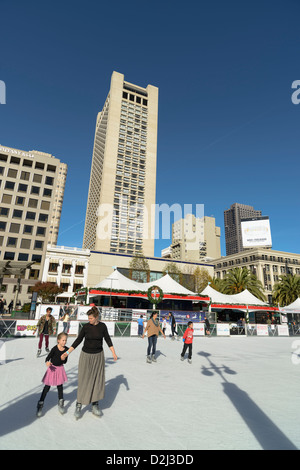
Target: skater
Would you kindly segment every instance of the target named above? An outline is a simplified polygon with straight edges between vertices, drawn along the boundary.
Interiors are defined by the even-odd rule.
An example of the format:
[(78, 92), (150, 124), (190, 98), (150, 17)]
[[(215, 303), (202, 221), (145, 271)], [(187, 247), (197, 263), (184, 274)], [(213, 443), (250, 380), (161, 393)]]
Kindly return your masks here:
[(38, 347), (37, 357), (38, 356), (40, 356), (41, 352), (42, 344), (44, 336), (45, 338), (45, 342), (46, 352), (49, 352), (49, 335), (56, 334), (56, 322), (55, 318), (51, 315), (52, 310), (51, 306), (46, 309), (46, 315), (44, 315), (39, 319), (37, 324), (38, 332), (40, 336)]
[(188, 362), (192, 364), (192, 353), (193, 335), (194, 331), (193, 326), (193, 322), (190, 321), (186, 330), (184, 333), (183, 338), (184, 344), (183, 349), (181, 355), (181, 360), (183, 361), (187, 348), (188, 350)]
[(205, 323), (205, 332), (207, 336), (210, 336), (210, 324), (208, 319), (205, 315), (204, 319)]
[(67, 382), (67, 377), (64, 369), (64, 365), (67, 361), (67, 357), (63, 361), (61, 358), (62, 354), (69, 349), (66, 346), (67, 339), (67, 335), (64, 333), (60, 333), (57, 337), (57, 345), (52, 348), (46, 359), (47, 370), (42, 380), (44, 384), (44, 388), (41, 395), (37, 405), (37, 415), (39, 418), (42, 414), (42, 410), (44, 403), (45, 398), (51, 387), (52, 386), (57, 386), (58, 394), (58, 405), (59, 411), (62, 415), (64, 411), (63, 383)]
[(163, 333), (165, 334), (167, 326), (167, 324), (166, 317), (163, 317), (162, 328)]
[(174, 316), (172, 312), (169, 312), (169, 316), (168, 317), (170, 321), (171, 326), (172, 334), (171, 333), (172, 340), (175, 340), (174, 332), (177, 336), (177, 340), (179, 340), (179, 336), (177, 331), (176, 330), (176, 321)]
[(143, 315), (140, 315), (140, 318), (138, 320), (138, 336), (141, 337), (142, 337), (144, 328), (144, 324)]
[[(147, 363), (156, 362), (156, 358), (155, 358), (157, 338), (158, 338), (159, 332), (161, 332), (165, 339), (166, 337), (162, 330), (161, 329), (158, 318), (157, 319), (158, 313), (157, 311), (152, 313), (150, 318), (147, 323), (145, 330), (142, 336), (143, 339), (147, 331), (148, 332), (147, 336), (148, 336), (147, 360)], [(152, 353), (151, 355), (151, 351), (152, 349)]]
[(116, 361), (117, 357), (106, 325), (99, 321), (99, 311), (94, 305), (87, 313), (89, 322), (83, 326), (77, 338), (69, 349), (62, 356), (63, 361), (84, 339), (84, 342), (80, 356), (78, 368), (78, 382), (77, 399), (75, 415), (76, 420), (80, 418), (82, 405), (88, 405), (92, 402), (92, 411), (94, 415), (101, 416), (101, 412), (99, 408), (98, 401), (104, 398), (105, 384), (105, 361), (103, 347), (103, 338), (104, 338), (113, 355), (113, 359)]

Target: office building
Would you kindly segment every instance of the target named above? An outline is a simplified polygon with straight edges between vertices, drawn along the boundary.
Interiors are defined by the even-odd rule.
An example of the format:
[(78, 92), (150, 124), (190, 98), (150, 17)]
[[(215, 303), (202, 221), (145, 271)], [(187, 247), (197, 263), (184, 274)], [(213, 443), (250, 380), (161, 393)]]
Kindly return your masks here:
[(242, 219), (246, 219), (254, 217), (261, 217), (262, 214), (260, 210), (256, 210), (251, 206), (237, 203), (233, 203), (230, 208), (224, 211), (225, 240), (226, 246), (226, 255), (238, 253), (244, 250), (242, 241), (241, 222)]
[(154, 225), (152, 210), (155, 203), (158, 105), (158, 90), (155, 86), (149, 85), (145, 88), (124, 81), (124, 75), (113, 71), (109, 92), (102, 110), (97, 116), (86, 215), (83, 243), (83, 248), (108, 252), (134, 254), (142, 251), (144, 255), (153, 256), (154, 252)]
[(162, 251), (162, 257), (170, 258), (185, 261), (194, 261), (207, 260), (218, 258), (221, 256), (220, 238), (221, 234), (220, 227), (216, 227), (215, 222), (215, 218), (205, 216), (197, 219), (193, 214), (187, 214), (184, 218), (177, 221), (172, 225), (172, 244), (167, 248)]
[[(30, 286), (34, 285), (37, 280), (41, 280), (43, 266), (47, 244), (56, 244), (58, 235), (64, 192), (67, 170), (67, 165), (63, 163), (57, 158), (50, 154), (37, 151), (24, 151), (8, 147), (0, 146), (0, 199), (1, 203), (0, 210), (0, 260), (12, 263), (16, 261), (35, 262), (26, 273), (22, 282), (19, 299), (22, 303), (30, 299)], [(15, 278), (10, 277), (4, 279), (2, 286), (2, 294), (6, 299), (12, 299), (16, 284)]]

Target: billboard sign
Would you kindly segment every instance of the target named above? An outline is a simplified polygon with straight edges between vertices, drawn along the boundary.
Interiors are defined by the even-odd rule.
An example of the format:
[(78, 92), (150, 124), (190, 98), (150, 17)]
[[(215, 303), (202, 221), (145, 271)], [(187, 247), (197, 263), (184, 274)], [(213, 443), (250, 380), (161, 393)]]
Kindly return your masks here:
[(249, 248), (259, 246), (272, 246), (271, 232), (270, 227), (269, 217), (256, 217), (258, 218), (246, 219), (242, 219), (241, 223), (242, 243), (244, 248)]

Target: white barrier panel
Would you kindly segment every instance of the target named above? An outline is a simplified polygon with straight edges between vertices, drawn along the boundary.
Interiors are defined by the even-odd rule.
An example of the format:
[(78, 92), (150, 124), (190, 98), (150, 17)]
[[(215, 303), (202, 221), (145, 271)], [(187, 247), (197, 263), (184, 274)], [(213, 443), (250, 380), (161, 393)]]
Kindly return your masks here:
[(205, 334), (205, 330), (204, 323), (193, 323), (194, 335), (195, 336), (204, 336)]
[(39, 319), (40, 318), (44, 315), (46, 315), (46, 310), (49, 306), (52, 310), (51, 315), (57, 320), (59, 319), (60, 311), (60, 305), (54, 305), (48, 304), (50, 305), (45, 304), (41, 304), (37, 307), (35, 319)]
[[(77, 336), (78, 334), (79, 326), (79, 322), (77, 321), (70, 321), (72, 322), (68, 322), (68, 327), (67, 334), (73, 336)], [(58, 322), (57, 334), (63, 332), (63, 322)]]
[(267, 336), (269, 335), (268, 326), (267, 324), (257, 324), (256, 326), (257, 336)]
[(286, 324), (284, 325), (277, 325), (278, 336), (289, 336), (289, 332), (288, 325)]
[(78, 306), (77, 313), (77, 320), (82, 321), (88, 321), (88, 319), (87, 312), (92, 308), (89, 306)]
[(111, 321), (100, 321), (103, 323), (107, 326), (108, 332), (110, 336), (114, 336), (115, 326), (115, 322)]
[(33, 337), (36, 336), (37, 330), (37, 320), (18, 320), (16, 321), (15, 332), (15, 336), (29, 336)]
[(217, 323), (217, 336), (230, 336), (230, 331), (229, 324)]

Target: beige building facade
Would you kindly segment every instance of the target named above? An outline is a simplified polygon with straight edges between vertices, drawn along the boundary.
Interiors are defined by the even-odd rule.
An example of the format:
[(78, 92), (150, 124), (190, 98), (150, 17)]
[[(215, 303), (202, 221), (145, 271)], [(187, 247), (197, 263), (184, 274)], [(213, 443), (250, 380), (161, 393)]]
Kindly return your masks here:
[(90, 250), (73, 247), (57, 246), (48, 245), (45, 257), (42, 279), (43, 282), (52, 282), (63, 288), (63, 293), (67, 294), (64, 298), (66, 299), (71, 297), (76, 290), (87, 286), (88, 278), (88, 271), (90, 255)]
[[(124, 254), (125, 255), (102, 252), (91, 251), (89, 263), (87, 287), (94, 287), (111, 274), (114, 270), (116, 268), (126, 275), (128, 274), (130, 262), (132, 261), (132, 256)], [(214, 272), (214, 267), (211, 263), (191, 262), (167, 259), (155, 257), (145, 257), (149, 265), (150, 271), (150, 277), (149, 282), (160, 278), (168, 263), (172, 263), (176, 264), (180, 271), (184, 274), (189, 275), (198, 267), (207, 269), (209, 275), (213, 276)]]
[[(26, 151), (8, 147), (0, 146), (0, 260), (11, 263), (18, 261), (33, 263), (23, 276), (18, 297), (21, 304), (30, 301), (31, 296), (30, 287), (42, 278), (42, 272), (48, 243), (56, 244), (58, 235), (67, 171), (67, 165), (63, 163), (57, 158), (50, 154), (38, 151)], [(1, 294), (7, 302), (13, 299), (17, 281), (14, 276), (6, 277), (3, 281)]]
[(218, 278), (223, 279), (228, 271), (236, 267), (246, 267), (253, 272), (262, 283), (264, 287), (266, 296), (270, 299), (274, 284), (279, 281), (279, 276), (282, 275), (291, 274), (300, 275), (300, 254), (284, 252), (265, 248), (253, 248), (231, 255), (211, 261), (215, 269), (215, 276)]
[(205, 216), (201, 218), (197, 218), (192, 214), (187, 214), (185, 217), (175, 222), (172, 226), (172, 244), (167, 248), (162, 251), (162, 257), (171, 258), (174, 260), (193, 261), (197, 262), (201, 261), (207, 261), (221, 257), (221, 247), (220, 242), (221, 232), (220, 227), (216, 227), (215, 222), (215, 218)]
[(150, 84), (145, 88), (126, 82), (122, 74), (113, 71), (109, 92), (102, 110), (97, 117), (89, 187), (83, 245), (85, 249), (132, 255), (142, 251), (145, 255), (152, 256), (154, 252), (154, 221), (152, 216), (153, 208), (155, 204), (156, 184), (157, 129), (158, 115), (158, 89)]

